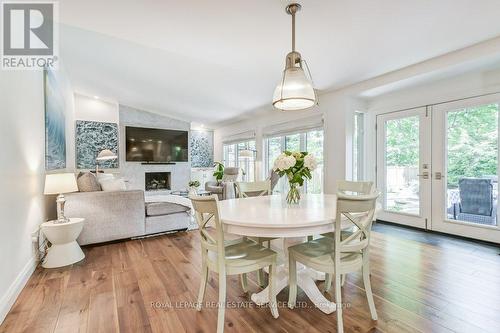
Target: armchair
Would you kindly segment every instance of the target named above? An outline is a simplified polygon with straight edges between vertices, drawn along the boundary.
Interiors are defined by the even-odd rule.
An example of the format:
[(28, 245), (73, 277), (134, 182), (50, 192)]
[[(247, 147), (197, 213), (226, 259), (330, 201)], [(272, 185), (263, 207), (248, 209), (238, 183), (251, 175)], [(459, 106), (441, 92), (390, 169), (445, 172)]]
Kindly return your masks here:
[(209, 181), (205, 183), (205, 190), (217, 195), (219, 200), (231, 199), (236, 197), (235, 190), (235, 183), (238, 177), (240, 168), (236, 167), (226, 167), (224, 170), (224, 174), (222, 179), (220, 182), (214, 181)]

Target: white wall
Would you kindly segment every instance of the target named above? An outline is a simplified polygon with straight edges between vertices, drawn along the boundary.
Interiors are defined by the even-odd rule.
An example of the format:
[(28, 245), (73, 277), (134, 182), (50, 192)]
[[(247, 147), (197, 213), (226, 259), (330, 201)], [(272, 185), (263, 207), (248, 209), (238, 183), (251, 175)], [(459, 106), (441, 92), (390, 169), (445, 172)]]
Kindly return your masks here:
[[(34, 270), (38, 261), (37, 245), (32, 242), (32, 236), (38, 237), (39, 225), (47, 220), (55, 217), (55, 196), (43, 196), (45, 176), (45, 112), (43, 71), (0, 71), (0, 138), (2, 153), (0, 157), (0, 243), (0, 321), (1, 323)], [(59, 70), (54, 73), (61, 91), (65, 104), (66, 138), (66, 148), (67, 166), (65, 170), (54, 170), (49, 173), (70, 172), (74, 170), (74, 162), (67, 157), (74, 155), (74, 102), (72, 89), (63, 65), (61, 63)]]
[(370, 112), (381, 113), (388, 112), (441, 103), (458, 99), (466, 98), (489, 93), (500, 92), (500, 69), (494, 68), (492, 69), (476, 70), (437, 80), (432, 80), (403, 89), (398, 90), (367, 99), (367, 106)]
[(0, 280), (0, 322), (2, 321), (21, 290), (34, 269), (36, 264), (34, 248), (31, 241), (31, 235), (45, 219), (45, 205), (43, 193), (45, 170), (44, 162), (45, 146), (44, 106), (43, 87), (43, 73), (36, 71), (2, 71), (0, 75), (0, 132), (2, 153), (0, 157), (0, 264), (1, 269)]
[(76, 93), (74, 94), (75, 102), (75, 120), (94, 121), (98, 122), (119, 123), (119, 110), (118, 103), (113, 101), (108, 101), (97, 98)]

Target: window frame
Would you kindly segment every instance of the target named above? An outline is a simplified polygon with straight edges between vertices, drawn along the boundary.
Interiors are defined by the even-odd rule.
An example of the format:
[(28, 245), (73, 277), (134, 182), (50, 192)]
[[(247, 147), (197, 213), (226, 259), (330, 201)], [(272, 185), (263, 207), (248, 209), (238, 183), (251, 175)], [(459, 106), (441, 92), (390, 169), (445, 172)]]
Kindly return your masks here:
[(353, 116), (353, 120), (352, 151), (351, 150), (352, 157), (351, 161), (352, 165), (352, 177), (351, 177), (353, 181), (361, 181), (365, 180), (365, 161), (366, 141), (365, 143), (366, 135), (366, 113), (361, 111), (355, 111)]

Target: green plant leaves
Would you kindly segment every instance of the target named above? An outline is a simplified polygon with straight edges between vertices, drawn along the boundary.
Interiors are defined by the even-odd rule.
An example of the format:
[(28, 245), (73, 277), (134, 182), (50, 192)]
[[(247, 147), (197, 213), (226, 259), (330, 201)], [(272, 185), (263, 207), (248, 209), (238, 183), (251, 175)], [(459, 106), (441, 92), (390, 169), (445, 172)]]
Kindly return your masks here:
[(214, 165), (214, 171), (213, 175), (216, 179), (217, 181), (221, 181), (223, 177), (224, 173), (224, 165), (220, 162), (215, 162)]

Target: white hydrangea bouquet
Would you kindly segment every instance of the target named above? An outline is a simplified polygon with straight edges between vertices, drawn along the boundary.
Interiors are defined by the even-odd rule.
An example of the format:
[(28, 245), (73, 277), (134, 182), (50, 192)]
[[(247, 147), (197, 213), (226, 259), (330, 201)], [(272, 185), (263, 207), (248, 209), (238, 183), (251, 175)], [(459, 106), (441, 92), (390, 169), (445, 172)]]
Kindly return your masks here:
[(294, 203), (298, 203), (300, 199), (299, 187), (303, 186), (304, 180), (312, 178), (312, 172), (317, 166), (317, 162), (314, 156), (305, 152), (297, 152), (285, 151), (278, 156), (274, 162), (273, 170), (281, 177), (286, 175), (289, 181), (290, 189), (287, 195), (286, 199), (289, 204)]

